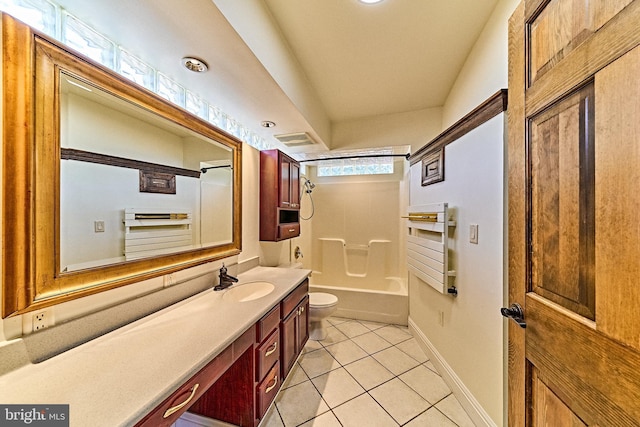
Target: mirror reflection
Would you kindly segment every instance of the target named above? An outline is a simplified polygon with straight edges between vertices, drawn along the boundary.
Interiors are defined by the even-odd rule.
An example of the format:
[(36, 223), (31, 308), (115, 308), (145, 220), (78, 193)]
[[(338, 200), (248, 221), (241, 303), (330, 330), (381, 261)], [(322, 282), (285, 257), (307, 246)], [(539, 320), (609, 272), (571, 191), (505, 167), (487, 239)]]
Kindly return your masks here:
[(233, 242), (233, 150), (228, 147), (133, 104), (87, 82), (61, 72), (60, 77), (60, 138), (61, 150), (60, 173), (59, 272), (68, 272), (206, 247), (227, 244)]

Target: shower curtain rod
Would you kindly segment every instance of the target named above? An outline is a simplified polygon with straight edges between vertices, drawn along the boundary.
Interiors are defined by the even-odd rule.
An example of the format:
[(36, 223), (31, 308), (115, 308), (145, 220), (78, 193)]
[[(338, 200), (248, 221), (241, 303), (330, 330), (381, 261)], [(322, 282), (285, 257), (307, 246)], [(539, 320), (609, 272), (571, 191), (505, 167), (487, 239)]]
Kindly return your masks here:
[(207, 171), (211, 169), (226, 168), (233, 170), (233, 167), (230, 165), (221, 165), (217, 166), (213, 166), (201, 168), (200, 170), (202, 173), (206, 173)]
[(410, 153), (405, 154), (375, 154), (371, 155), (353, 156), (345, 156), (325, 158), (299, 160), (299, 163), (317, 161), (322, 161), (339, 160), (348, 159), (371, 158), (396, 157), (403, 157), (408, 161), (410, 157)]

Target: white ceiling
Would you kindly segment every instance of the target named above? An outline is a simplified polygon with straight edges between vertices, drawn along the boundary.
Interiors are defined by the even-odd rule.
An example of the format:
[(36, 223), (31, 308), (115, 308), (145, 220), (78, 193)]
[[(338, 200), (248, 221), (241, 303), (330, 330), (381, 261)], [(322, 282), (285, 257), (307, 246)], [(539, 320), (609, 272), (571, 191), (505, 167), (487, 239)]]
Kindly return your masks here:
[[(274, 134), (307, 132), (327, 148), (331, 147), (331, 124), (340, 121), (442, 106), (469, 52), (498, 0), (385, 0), (377, 5), (366, 5), (353, 0), (56, 0), (62, 7), (144, 60), (225, 111), (272, 142)], [(201, 75), (191, 73), (180, 67), (180, 59), (187, 55), (199, 56), (209, 64), (210, 71)], [(259, 124), (263, 119), (277, 122), (277, 128), (263, 129)]]
[(331, 120), (338, 121), (442, 106), (467, 56), (495, 5), (497, 0), (385, 0), (378, 4), (368, 5), (355, 0), (264, 0), (291, 49), (321, 100)]

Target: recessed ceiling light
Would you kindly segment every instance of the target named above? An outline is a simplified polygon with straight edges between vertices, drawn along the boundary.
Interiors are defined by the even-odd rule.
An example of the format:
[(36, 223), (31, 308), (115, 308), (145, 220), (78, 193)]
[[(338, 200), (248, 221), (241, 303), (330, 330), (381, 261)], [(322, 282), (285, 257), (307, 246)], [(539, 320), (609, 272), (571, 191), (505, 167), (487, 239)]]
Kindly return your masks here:
[(276, 123), (272, 121), (262, 121), (261, 124), (261, 126), (267, 128), (271, 128), (276, 126)]
[(369, 4), (373, 4), (378, 3), (384, 1), (382, 0), (358, 0), (362, 3)]
[(203, 60), (193, 57), (184, 57), (181, 61), (182, 65), (186, 68), (191, 71), (200, 73), (208, 71), (208, 66)]

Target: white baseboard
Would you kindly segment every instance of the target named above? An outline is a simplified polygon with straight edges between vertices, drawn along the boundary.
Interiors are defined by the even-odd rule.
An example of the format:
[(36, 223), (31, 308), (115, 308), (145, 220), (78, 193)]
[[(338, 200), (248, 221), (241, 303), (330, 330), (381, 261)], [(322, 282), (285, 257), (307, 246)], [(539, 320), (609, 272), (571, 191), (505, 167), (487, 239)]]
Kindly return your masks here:
[(409, 316), (408, 324), (411, 332), (418, 343), (428, 356), (463, 408), (477, 427), (498, 427), (495, 423), (453, 370), (447, 363), (430, 341), (417, 326)]

